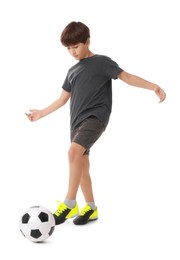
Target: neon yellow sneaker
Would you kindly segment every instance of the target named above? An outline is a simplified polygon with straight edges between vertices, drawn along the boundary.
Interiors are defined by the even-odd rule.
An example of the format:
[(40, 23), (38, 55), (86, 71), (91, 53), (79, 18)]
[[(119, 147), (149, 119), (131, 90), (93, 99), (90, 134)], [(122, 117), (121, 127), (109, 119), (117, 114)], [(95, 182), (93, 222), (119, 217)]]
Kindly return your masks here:
[(72, 218), (78, 215), (79, 211), (78, 205), (76, 202), (76, 206), (73, 208), (68, 208), (66, 204), (58, 202), (60, 203), (57, 210), (56, 211), (53, 215), (55, 219), (55, 224), (58, 225), (66, 221), (67, 219)]
[(98, 211), (97, 207), (96, 210), (93, 210), (87, 203), (86, 206), (82, 209), (80, 214), (73, 220), (73, 223), (76, 225), (83, 225), (88, 223), (88, 221), (93, 221), (98, 219)]

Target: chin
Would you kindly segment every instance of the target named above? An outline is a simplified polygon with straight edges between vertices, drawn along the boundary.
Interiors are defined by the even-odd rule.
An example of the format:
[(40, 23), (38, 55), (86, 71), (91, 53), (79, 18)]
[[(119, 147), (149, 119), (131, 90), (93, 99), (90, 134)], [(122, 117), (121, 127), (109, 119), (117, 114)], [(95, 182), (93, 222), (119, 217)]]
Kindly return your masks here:
[(79, 56), (74, 56), (74, 59), (79, 60), (80, 60)]

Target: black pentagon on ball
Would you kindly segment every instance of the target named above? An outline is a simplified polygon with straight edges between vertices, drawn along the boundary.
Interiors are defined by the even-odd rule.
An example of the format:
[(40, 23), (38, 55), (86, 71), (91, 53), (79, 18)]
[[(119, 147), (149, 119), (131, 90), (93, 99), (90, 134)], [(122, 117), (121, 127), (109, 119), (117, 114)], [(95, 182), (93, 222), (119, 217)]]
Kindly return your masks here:
[(27, 224), (30, 218), (30, 216), (27, 212), (26, 214), (22, 216), (22, 222), (23, 224)]
[(41, 212), (38, 217), (40, 218), (41, 222), (48, 222), (49, 218), (48, 214), (44, 212)]
[(31, 231), (30, 235), (34, 238), (37, 239), (42, 235), (40, 231), (38, 230), (40, 229), (34, 229), (36, 230), (31, 230)]

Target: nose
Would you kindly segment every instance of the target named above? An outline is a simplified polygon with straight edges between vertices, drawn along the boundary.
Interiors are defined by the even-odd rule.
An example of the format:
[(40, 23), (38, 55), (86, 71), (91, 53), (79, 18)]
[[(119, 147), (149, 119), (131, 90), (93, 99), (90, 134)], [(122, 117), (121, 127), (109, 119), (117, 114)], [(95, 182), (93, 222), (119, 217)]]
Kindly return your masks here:
[(76, 53), (75, 49), (71, 49), (70, 52), (71, 55), (74, 56), (76, 55)]

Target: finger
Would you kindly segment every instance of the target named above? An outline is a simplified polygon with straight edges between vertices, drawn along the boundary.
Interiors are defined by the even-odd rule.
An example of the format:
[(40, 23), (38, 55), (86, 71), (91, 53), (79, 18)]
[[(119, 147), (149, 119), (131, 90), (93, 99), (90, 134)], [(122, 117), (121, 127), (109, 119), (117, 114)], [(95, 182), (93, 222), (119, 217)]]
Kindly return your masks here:
[(160, 100), (159, 103), (163, 102), (165, 100), (166, 96), (164, 93), (160, 96)]
[(25, 114), (28, 118), (30, 115), (29, 113), (25, 113)]

